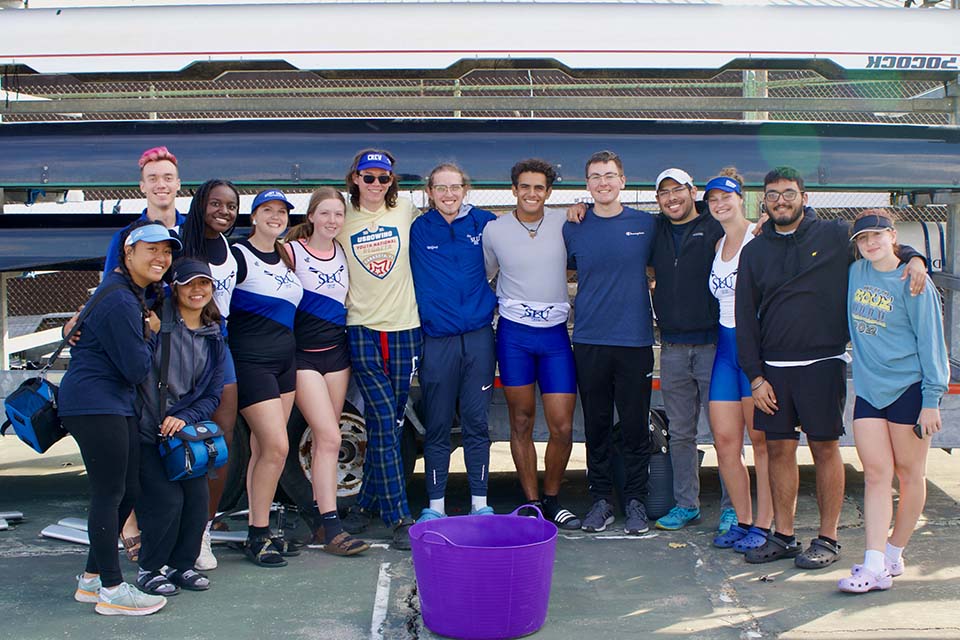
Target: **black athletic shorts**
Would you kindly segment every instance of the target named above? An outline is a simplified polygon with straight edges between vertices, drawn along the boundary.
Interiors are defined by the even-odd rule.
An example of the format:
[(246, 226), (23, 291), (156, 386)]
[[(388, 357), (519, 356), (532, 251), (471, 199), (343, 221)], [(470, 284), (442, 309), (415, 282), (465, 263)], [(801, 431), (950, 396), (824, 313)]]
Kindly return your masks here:
[(776, 397), (778, 409), (772, 416), (756, 408), (754, 414), (754, 424), (756, 429), (765, 433), (768, 440), (799, 439), (801, 430), (806, 434), (809, 441), (830, 441), (839, 439), (844, 432), (843, 413), (846, 396), (846, 363), (838, 358), (832, 358), (805, 366), (781, 367), (763, 366), (765, 379), (772, 385)]
[(344, 342), (332, 348), (320, 351), (297, 351), (296, 358), (296, 369), (314, 371), (323, 374), (341, 371), (350, 367), (351, 363), (349, 346)]
[(266, 400), (278, 398), (283, 394), (294, 391), (296, 386), (296, 365), (293, 353), (289, 359), (283, 362), (269, 363), (254, 363), (235, 360), (238, 390), (238, 408), (242, 409)]
[(912, 385), (896, 400), (888, 406), (881, 408), (877, 408), (858, 395), (855, 400), (854, 413), (854, 420), (865, 418), (879, 418), (898, 424), (913, 425), (917, 424), (922, 407), (922, 387), (921, 382), (917, 382)]

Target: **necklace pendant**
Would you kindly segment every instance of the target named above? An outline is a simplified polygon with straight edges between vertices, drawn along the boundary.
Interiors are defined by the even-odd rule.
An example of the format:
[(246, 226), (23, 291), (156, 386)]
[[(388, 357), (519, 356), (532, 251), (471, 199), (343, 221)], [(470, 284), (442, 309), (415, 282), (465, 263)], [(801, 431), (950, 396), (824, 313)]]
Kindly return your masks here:
[(536, 237), (537, 235), (537, 230), (529, 229), (528, 228), (528, 233), (530, 238), (532, 239)]

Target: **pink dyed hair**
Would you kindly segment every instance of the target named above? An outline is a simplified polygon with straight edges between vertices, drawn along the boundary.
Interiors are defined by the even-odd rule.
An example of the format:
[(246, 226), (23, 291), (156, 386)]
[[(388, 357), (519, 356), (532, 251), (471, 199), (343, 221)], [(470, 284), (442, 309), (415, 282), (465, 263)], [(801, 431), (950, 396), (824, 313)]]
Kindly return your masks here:
[(157, 161), (167, 160), (177, 166), (177, 157), (169, 151), (166, 146), (159, 146), (145, 150), (140, 157), (138, 164), (140, 169), (142, 170), (146, 164)]

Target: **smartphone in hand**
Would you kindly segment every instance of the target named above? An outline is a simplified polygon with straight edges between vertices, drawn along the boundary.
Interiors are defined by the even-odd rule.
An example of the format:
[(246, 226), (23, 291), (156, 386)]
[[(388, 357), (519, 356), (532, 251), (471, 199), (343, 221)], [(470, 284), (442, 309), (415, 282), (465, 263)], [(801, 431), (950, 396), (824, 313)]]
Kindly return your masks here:
[(918, 423), (913, 427), (913, 431), (917, 438), (921, 439), (922, 440), (924, 436), (924, 434), (923, 427)]

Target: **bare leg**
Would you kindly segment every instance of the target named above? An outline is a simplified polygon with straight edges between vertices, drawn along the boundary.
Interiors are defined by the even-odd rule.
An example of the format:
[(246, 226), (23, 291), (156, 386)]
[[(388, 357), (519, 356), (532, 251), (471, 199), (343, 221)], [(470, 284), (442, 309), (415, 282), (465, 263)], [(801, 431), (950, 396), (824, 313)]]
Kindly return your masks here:
[(505, 395), (508, 407), (511, 430), (510, 448), (522, 489), (527, 500), (535, 500), (539, 498), (537, 471), (537, 456), (533, 441), (533, 430), (536, 412), (534, 384), (515, 387), (504, 387)]
[(321, 513), (336, 510), (337, 463), (341, 441), (339, 421), (350, 373), (349, 368), (342, 371), (322, 375), (316, 371), (304, 370), (297, 370), (297, 383), (296, 404), (305, 418), (311, 430), (312, 441), (311, 478), (314, 498)]
[(753, 425), (754, 411), (753, 398), (746, 398), (741, 401), (744, 420), (747, 428), (747, 433), (751, 441), (754, 458), (754, 466), (756, 475), (757, 513), (754, 523), (756, 526), (768, 529), (772, 526), (774, 514), (769, 475), (769, 466), (765, 433), (754, 429)]
[(880, 418), (865, 418), (855, 420), (853, 426), (857, 452), (864, 470), (864, 519), (866, 542), (866, 549), (884, 552), (893, 511), (892, 502), (892, 482), (894, 470), (894, 454), (887, 427), (887, 421)]
[(544, 493), (548, 495), (558, 495), (560, 487), (572, 449), (572, 422), (576, 398), (576, 394), (550, 393), (542, 395), (542, 400), (545, 418), (548, 426), (549, 436), (545, 457), (545, 464)]
[[(250, 513), (248, 521), (251, 526), (265, 527), (269, 525), (270, 509), (288, 451), (288, 440), (286, 426), (289, 411), (282, 397), (269, 399), (244, 408), (241, 412), (251, 431), (251, 456), (248, 472), (247, 482)], [(283, 395), (289, 396), (289, 406), (292, 407), (293, 393)]]
[(905, 547), (908, 543), (925, 504), (926, 494), (926, 479), (925, 474), (926, 460), (930, 445), (930, 438), (918, 439), (912, 431), (912, 425), (889, 423), (889, 432), (892, 445), (896, 473), (899, 480), (899, 491), (900, 497), (893, 532), (890, 538), (890, 543), (898, 547)]
[(794, 524), (799, 480), (796, 456), (798, 441), (793, 439), (779, 440), (768, 440), (767, 445), (769, 464), (768, 476), (770, 481), (774, 514), (778, 534), (789, 536), (794, 535)]
[(211, 418), (223, 430), (225, 440), (228, 445), (228, 462), (218, 472), (215, 478), (208, 476), (209, 497), (208, 520), (212, 520), (216, 515), (228, 477), (229, 467), (229, 459), (233, 454), (233, 441), (236, 421), (238, 400), (236, 383), (224, 386), (221, 396), (220, 403)]
[(717, 453), (719, 470), (739, 522), (744, 523), (752, 523), (752, 510), (749, 474), (742, 457), (744, 427), (743, 410), (740, 402), (718, 401), (710, 401), (709, 406), (710, 424)]
[(845, 477), (838, 440), (821, 442), (808, 442), (814, 460), (816, 476), (817, 500), (820, 517), (820, 525), (819, 534), (832, 539), (837, 539), (837, 533), (844, 494)]

